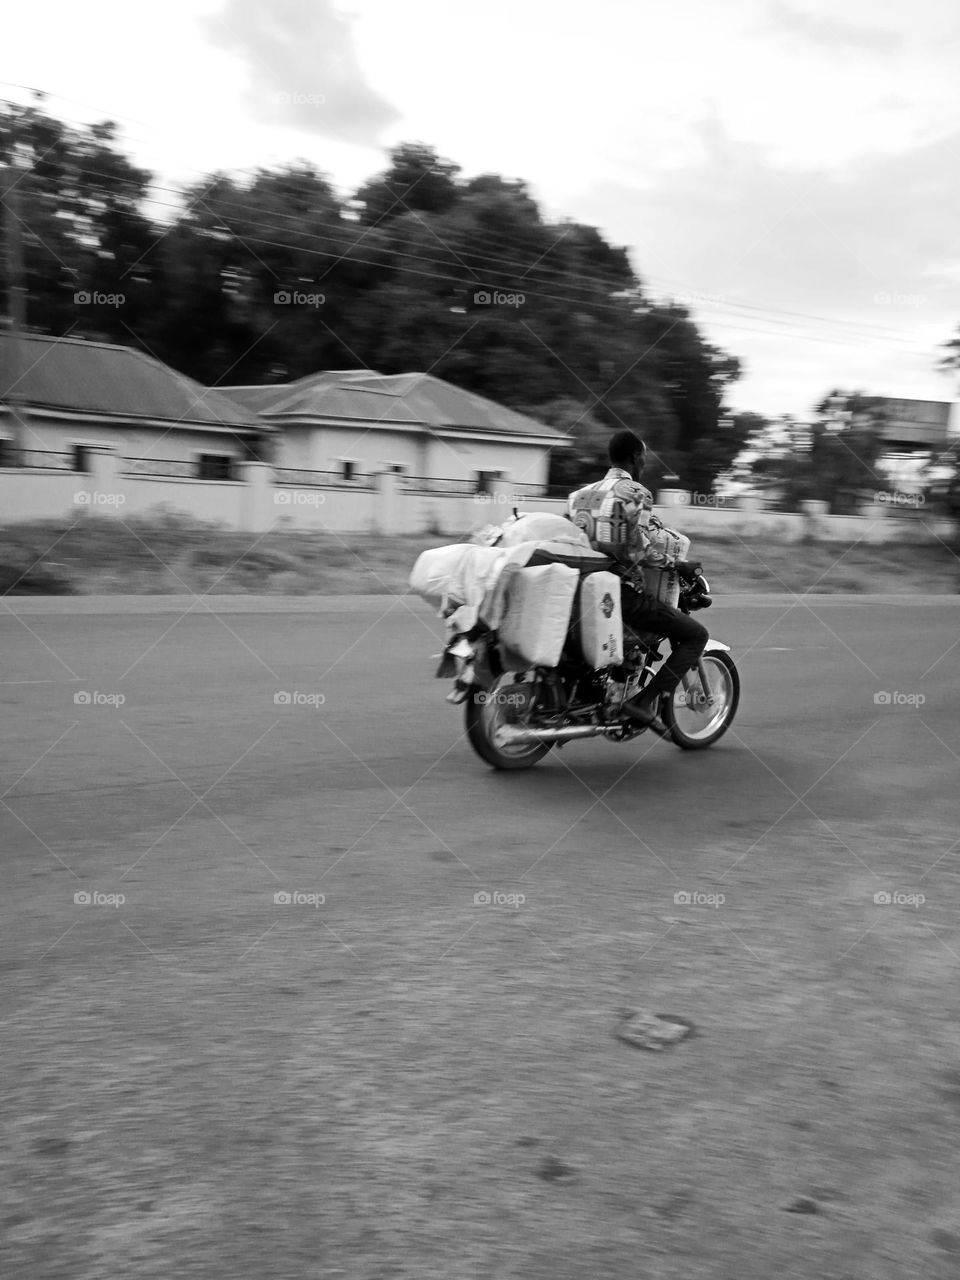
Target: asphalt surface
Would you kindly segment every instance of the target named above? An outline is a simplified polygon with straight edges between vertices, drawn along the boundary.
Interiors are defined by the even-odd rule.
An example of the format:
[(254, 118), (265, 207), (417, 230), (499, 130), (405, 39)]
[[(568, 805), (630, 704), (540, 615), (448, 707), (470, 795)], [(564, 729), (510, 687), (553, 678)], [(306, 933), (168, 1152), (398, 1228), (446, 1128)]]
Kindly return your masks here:
[[(545, 1280), (648, 1274), (665, 1280), (829, 1276), (876, 1280), (953, 1275), (960, 1244), (954, 1138), (958, 1101), (960, 613), (955, 599), (723, 599), (703, 618), (739, 662), (744, 692), (734, 729), (712, 750), (686, 753), (647, 734), (622, 747), (596, 740), (555, 750), (530, 773), (496, 774), (475, 757), (433, 671), (442, 625), (418, 599), (13, 601), (0, 611), (0, 833), (4, 871), (0, 1175), (10, 1188), (0, 1258), (3, 1274), (53, 1278), (391, 1276), (433, 1280), (461, 1274)], [(695, 1038), (664, 1055), (638, 1053), (613, 1038), (619, 1007), (671, 1011), (695, 1022)]]
[(432, 677), (441, 626), (428, 607), (412, 598), (314, 601), (310, 612), (286, 613), (263, 601), (195, 606), (191, 613), (88, 613), (49, 601), (3, 614), (3, 824), (8, 874), (58, 870), (62, 886), (150, 892), (151, 883), (176, 864), (176, 891), (188, 895), (192, 884), (214, 891), (233, 873), (279, 889), (301, 887), (335, 896), (360, 869), (392, 886), (404, 880), (403, 858), (446, 858), (480, 888), (523, 880), (529, 893), (579, 883), (614, 890), (685, 888), (689, 879), (731, 883), (798, 823), (849, 843), (846, 855), (870, 861), (870, 850), (856, 849), (856, 825), (863, 820), (894, 830), (917, 820), (948, 850), (956, 837), (960, 718), (957, 602), (886, 602), (830, 596), (796, 604), (752, 598), (719, 602), (706, 618), (713, 634), (731, 645), (744, 682), (739, 716), (724, 741), (706, 752), (682, 752), (647, 735), (620, 747), (600, 741), (568, 744), (527, 774), (497, 775), (474, 756), (462, 733), (462, 712), (443, 702), (448, 685)]

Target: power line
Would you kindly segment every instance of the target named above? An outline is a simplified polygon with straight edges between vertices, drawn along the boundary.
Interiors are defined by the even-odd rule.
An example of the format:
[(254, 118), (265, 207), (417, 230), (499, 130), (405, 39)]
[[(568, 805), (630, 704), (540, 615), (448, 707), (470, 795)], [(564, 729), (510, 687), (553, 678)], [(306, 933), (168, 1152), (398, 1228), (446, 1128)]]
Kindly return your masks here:
[[(444, 227), (444, 234), (436, 233), (439, 246), (472, 273), (471, 259), (488, 278), (477, 277), (476, 284), (489, 283), (490, 270), (522, 271), (535, 287), (523, 289), (527, 295), (586, 309), (622, 311), (624, 302), (601, 303), (596, 297), (586, 298), (540, 292), (540, 287), (559, 287), (567, 290), (624, 292), (622, 275), (596, 276), (552, 266), (544, 262), (556, 245), (552, 245), (531, 263), (497, 255), (484, 246), (504, 247), (510, 252), (536, 252), (512, 239), (483, 232), (471, 236), (469, 245)], [(832, 345), (860, 345), (864, 342), (908, 344), (911, 351), (927, 350), (915, 345), (916, 340), (906, 333), (865, 322), (849, 321), (775, 309), (728, 299), (713, 300), (684, 288), (680, 292), (699, 299), (699, 310), (718, 313), (720, 324), (739, 332), (792, 337), (798, 340), (826, 342)], [(427, 279), (453, 283), (466, 290), (473, 282), (447, 272), (428, 272), (409, 266), (409, 262), (449, 269), (449, 259), (424, 254), (422, 238), (402, 235), (392, 219), (364, 230), (380, 230), (391, 239), (386, 250), (398, 265), (394, 269)], [(237, 232), (226, 223), (227, 229), (239, 242), (362, 265), (383, 266), (381, 261), (358, 257), (348, 243), (339, 254)], [(298, 231), (299, 240), (343, 244), (343, 239), (359, 226), (349, 220), (335, 221), (312, 219), (312, 226), (336, 230), (337, 236)], [(637, 309), (643, 313), (671, 317), (674, 312), (660, 310), (643, 294), (644, 284), (637, 283)], [(261, 212), (255, 206), (218, 196), (219, 205), (249, 215)], [(141, 202), (182, 214), (185, 207), (145, 194)], [(737, 321), (763, 318), (768, 326), (786, 326), (786, 333), (773, 328), (756, 329)], [(183, 192), (152, 182), (149, 189), (183, 198)], [(80, 166), (77, 171), (87, 176), (101, 179), (113, 176)], [(276, 233), (274, 224), (253, 221), (253, 229)], [(565, 231), (563, 226), (543, 224), (548, 234)], [(407, 244), (418, 246), (415, 253), (397, 247)], [(807, 332), (810, 324), (820, 327), (820, 334)], [(657, 285), (658, 277), (643, 277), (644, 281)], [(278, 211), (277, 216), (293, 221), (295, 217)], [(254, 176), (271, 170), (249, 170)], [(26, 86), (15, 87), (41, 93)]]

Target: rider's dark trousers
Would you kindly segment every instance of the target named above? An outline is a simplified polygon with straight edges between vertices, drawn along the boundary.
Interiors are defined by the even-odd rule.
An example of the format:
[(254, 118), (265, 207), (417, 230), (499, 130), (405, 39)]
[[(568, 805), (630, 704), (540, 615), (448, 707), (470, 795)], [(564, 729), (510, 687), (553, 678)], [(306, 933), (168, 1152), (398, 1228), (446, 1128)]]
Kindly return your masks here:
[(671, 652), (642, 693), (642, 701), (648, 702), (675, 689), (683, 675), (697, 664), (709, 637), (707, 629), (690, 616), (657, 600), (655, 596), (637, 591), (624, 582), (621, 593), (622, 612), (625, 622), (636, 631), (645, 631), (664, 636), (670, 641)]

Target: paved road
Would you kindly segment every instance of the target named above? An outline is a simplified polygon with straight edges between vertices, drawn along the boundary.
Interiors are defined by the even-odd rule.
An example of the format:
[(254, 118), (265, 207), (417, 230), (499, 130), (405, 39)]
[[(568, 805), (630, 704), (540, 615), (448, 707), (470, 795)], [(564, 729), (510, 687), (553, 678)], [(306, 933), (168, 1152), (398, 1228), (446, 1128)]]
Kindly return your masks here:
[[(58, 869), (82, 882), (147, 886), (175, 863), (182, 892), (236, 873), (282, 887), (297, 878), (331, 893), (360, 871), (394, 887), (424, 859), (448, 862), (480, 887), (521, 881), (557, 892), (563, 885), (650, 892), (770, 870), (780, 838), (801, 828), (868, 866), (877, 851), (857, 843), (859, 822), (888, 831), (924, 829), (939, 857), (955, 839), (960, 732), (960, 611), (954, 602), (895, 603), (831, 596), (796, 605), (754, 598), (721, 602), (706, 616), (714, 634), (730, 643), (742, 669), (743, 700), (734, 731), (709, 752), (685, 753), (646, 736), (622, 748), (599, 741), (567, 745), (526, 775), (500, 776), (481, 765), (461, 735), (461, 713), (443, 701), (447, 686), (431, 677), (440, 626), (427, 607), (413, 599), (311, 602), (311, 612), (282, 612), (260, 602), (219, 612), (86, 614), (52, 602), (3, 616), (2, 751), (6, 858), (11, 873)], [(275, 705), (277, 692), (291, 693), (292, 705)], [(88, 706), (74, 703), (78, 691), (92, 695)], [(891, 694), (891, 705), (876, 705), (879, 692)]]
[[(177, 612), (172, 602), (16, 602), (0, 615), (0, 779), (5, 921), (0, 941), (0, 1072), (4, 1079), (0, 1175), (11, 1188), (4, 1275), (261, 1280), (319, 1273), (444, 1280), (453, 1273), (567, 1280), (590, 1274), (635, 1277), (650, 1262), (662, 1280), (707, 1280), (717, 1274), (802, 1280), (836, 1271), (878, 1280), (954, 1274), (960, 870), (957, 822), (960, 737), (957, 603), (826, 599), (724, 601), (706, 616), (714, 633), (734, 646), (745, 690), (735, 729), (712, 751), (686, 754), (662, 742), (570, 744), (528, 774), (496, 775), (474, 757), (432, 671), (440, 625), (420, 601), (234, 602)], [(638, 1054), (613, 1038), (619, 1008), (640, 1006), (689, 1016), (698, 1035), (669, 1055)], [(925, 895), (923, 908), (874, 905), (876, 891)], [(524, 895), (519, 908), (476, 907), (477, 891)], [(723, 908), (674, 903), (678, 890), (724, 897)], [(799, 1195), (818, 1196), (819, 1217), (782, 1213)], [(125, 895), (122, 906), (74, 903), (75, 893)], [(554, 1156), (572, 1165), (578, 1180), (554, 1179)], [(277, 905), (273, 894), (297, 890), (305, 900)]]

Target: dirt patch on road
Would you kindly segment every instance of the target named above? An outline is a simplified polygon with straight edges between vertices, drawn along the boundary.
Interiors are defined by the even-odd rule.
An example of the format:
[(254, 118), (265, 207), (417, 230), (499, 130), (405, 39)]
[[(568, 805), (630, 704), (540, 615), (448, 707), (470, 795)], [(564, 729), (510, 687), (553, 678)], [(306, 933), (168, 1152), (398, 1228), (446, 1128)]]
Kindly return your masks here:
[[(68, 937), (9, 970), (3, 1053), (8, 1274), (98, 1280), (102, 1275), (205, 1280), (322, 1275), (448, 1280), (451, 1275), (563, 1280), (587, 1276), (806, 1280), (811, 1275), (879, 1280), (950, 1275), (960, 1243), (954, 1131), (960, 1111), (954, 940), (955, 876), (942, 881), (922, 909), (873, 905), (874, 877), (836, 854), (812, 859), (829, 877), (812, 888), (804, 872), (820, 834), (815, 822), (764, 847), (783, 875), (745, 877), (720, 909), (678, 908), (679, 917), (609, 891), (571, 904), (559, 892), (517, 909), (452, 907), (435, 899), (371, 891), (367, 903), (278, 915), (264, 889), (211, 898), (219, 876), (198, 876), (191, 894), (158, 914), (87, 916)], [(664, 1053), (641, 1053), (616, 1038), (626, 1002), (692, 1017), (697, 1033)], [(882, 860), (919, 871), (941, 848), (919, 830)], [(37, 938), (62, 932), (35, 899)], [(417, 845), (401, 843), (396, 856), (407, 864)], [(718, 867), (740, 851), (716, 846)]]

